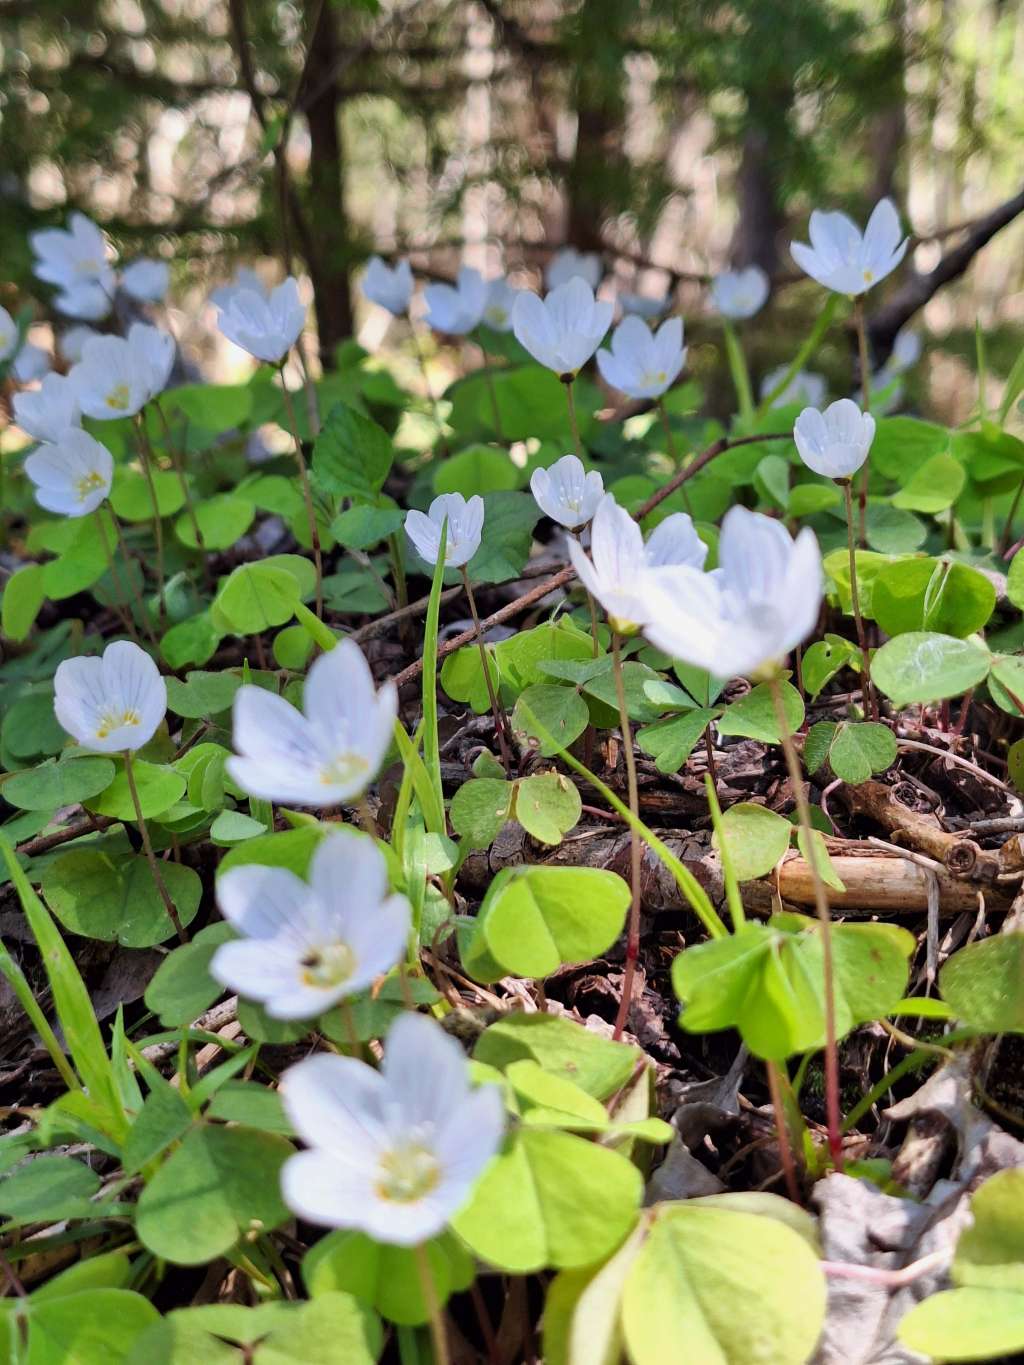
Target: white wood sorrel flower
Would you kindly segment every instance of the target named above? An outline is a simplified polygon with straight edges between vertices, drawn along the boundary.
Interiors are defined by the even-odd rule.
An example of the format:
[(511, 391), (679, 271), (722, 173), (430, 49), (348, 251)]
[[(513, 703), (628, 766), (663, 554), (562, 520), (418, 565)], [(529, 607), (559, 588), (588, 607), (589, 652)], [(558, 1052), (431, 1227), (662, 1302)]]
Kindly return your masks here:
[(602, 604), (612, 628), (622, 634), (632, 634), (648, 620), (649, 608), (647, 581), (652, 570), (665, 566), (688, 565), (695, 573), (702, 566), (708, 549), (698, 535), (689, 516), (684, 513), (674, 513), (657, 526), (645, 545), (640, 527), (626, 511), (617, 504), (613, 495), (605, 494), (594, 517), (591, 532), (591, 558), (576, 541), (569, 541), (569, 554), (576, 573), (591, 595)]
[(333, 650), (314, 661), (306, 679), (302, 713), (280, 696), (254, 685), (241, 686), (233, 703), (233, 741), (238, 754), (227, 759), (227, 772), (240, 787), (257, 798), (312, 807), (328, 807), (360, 797), (376, 775), (390, 744), (397, 711), (397, 691), (390, 681), (375, 692), (371, 671), (356, 643), (342, 640)]
[(299, 1216), (318, 1225), (358, 1229), (380, 1242), (412, 1247), (438, 1234), (467, 1202), (475, 1184), (499, 1148), (506, 1122), (500, 1088), (489, 1083), (471, 1090), (466, 1059), (458, 1043), (425, 1015), (402, 1014), (390, 1028), (380, 1072), (353, 1058), (319, 1053), (290, 1068), (282, 1078), (282, 1098), (291, 1124), (310, 1149), (288, 1158), (281, 1173), (284, 1201)]
[(20, 428), (38, 441), (57, 442), (71, 429), (80, 426), (80, 412), (74, 387), (66, 376), (51, 372), (44, 377), (38, 390), (26, 390), (15, 394), (13, 401), (14, 419)]
[(170, 283), (170, 267), (166, 261), (152, 258), (139, 258), (124, 268), (121, 274), (121, 286), (128, 295), (139, 302), (157, 303), (166, 296)]
[(808, 636), (816, 624), (822, 598), (822, 569), (819, 545), (813, 531), (805, 527), (794, 541), (780, 521), (736, 506), (723, 519), (719, 548), (719, 569), (707, 575), (685, 565), (654, 570), (646, 579), (647, 618), (644, 633), (655, 646), (677, 659), (721, 677), (758, 676), (777, 670), (790, 652)]
[(368, 262), (362, 282), (362, 291), (366, 298), (384, 308), (395, 316), (401, 316), (407, 312), (413, 289), (413, 277), (409, 261), (405, 259), (399, 261), (391, 268), (380, 256), (372, 256)]
[(875, 419), (850, 399), (844, 398), (831, 403), (823, 412), (813, 407), (804, 408), (794, 423), (794, 440), (802, 460), (814, 472), (835, 479), (847, 479), (865, 463), (875, 432)]
[(512, 318), (515, 300), (522, 291), (514, 287), (502, 276), (488, 282), (486, 300), (483, 312), (482, 321), (493, 330), (504, 333), (512, 331)]
[(0, 362), (10, 359), (18, 349), (20, 338), (18, 326), (7, 309), (0, 307)]
[(83, 283), (97, 283), (112, 295), (114, 283), (114, 273), (110, 261), (110, 249), (102, 230), (84, 214), (77, 212), (71, 214), (68, 229), (43, 229), (29, 234), (29, 241), (36, 258), (32, 272), (40, 279), (68, 291)]
[(474, 494), (468, 501), (459, 493), (440, 495), (433, 500), (426, 514), (415, 509), (408, 512), (405, 522), (405, 530), (415, 549), (427, 563), (435, 565), (440, 551), (441, 533), (446, 517), (448, 522), (445, 552), (446, 567), (461, 568), (471, 560), (480, 546), (485, 509), (482, 497)]
[(573, 247), (565, 247), (558, 251), (552, 258), (545, 271), (545, 282), (548, 289), (553, 290), (575, 278), (580, 278), (595, 292), (603, 275), (603, 267), (600, 255), (593, 253), (578, 252)]
[(885, 197), (876, 205), (863, 233), (847, 215), (841, 212), (812, 212), (809, 225), (810, 245), (798, 242), (791, 243), (791, 253), (798, 266), (819, 283), (834, 292), (854, 297), (861, 295), (897, 268), (906, 253), (909, 237), (903, 237), (898, 214), (891, 200)]
[(591, 521), (604, 495), (603, 478), (598, 470), (586, 471), (582, 462), (575, 454), (567, 454), (548, 467), (534, 470), (530, 484), (532, 494), (541, 510), (553, 520), (570, 529), (582, 527)]
[(369, 988), (377, 978), (392, 969), (404, 954), (411, 921), (410, 903), (402, 896), (389, 894), (386, 860), (370, 837), (342, 829), (323, 837), (311, 860), (308, 883), (284, 868), (250, 865), (230, 869), (216, 880), (216, 899), (223, 916), (242, 937), (219, 946), (210, 964), (211, 975), (231, 990), (262, 1003), (270, 1017), (285, 1019), (309, 1018), (322, 1013), (343, 998)]
[(428, 285), (422, 293), (427, 307), (425, 322), (436, 331), (452, 335), (463, 335), (473, 330), (480, 323), (488, 297), (488, 287), (479, 271), (467, 266), (459, 268), (455, 285), (440, 283)]
[(95, 511), (109, 495), (114, 471), (114, 462), (109, 450), (97, 440), (79, 428), (70, 426), (57, 436), (54, 442), (40, 445), (25, 461), (25, 471), (34, 485), (36, 501), (45, 509), (71, 517), (82, 517)]
[(604, 336), (611, 321), (614, 305), (610, 302), (596, 302), (591, 286), (582, 278), (575, 276), (550, 292), (543, 301), (530, 291), (521, 291), (515, 301), (513, 312), (513, 328), (516, 339), (539, 363), (563, 378), (573, 378), (593, 355)]
[(740, 270), (723, 272), (714, 278), (711, 287), (711, 296), (716, 309), (722, 316), (731, 320), (749, 319), (761, 310), (767, 300), (770, 287), (767, 274), (757, 265), (752, 265)]
[(654, 333), (640, 317), (628, 316), (620, 322), (611, 337), (611, 350), (603, 349), (597, 352), (597, 364), (602, 376), (609, 385), (635, 399), (660, 398), (674, 383), (685, 363), (686, 348), (683, 344), (683, 322), (679, 317), (667, 319)]
[(289, 277), (266, 296), (252, 289), (243, 288), (230, 293), (225, 302), (219, 304), (218, 327), (226, 338), (259, 360), (276, 365), (281, 363), (301, 333), (305, 322), (306, 310), (300, 299), (296, 279)]
[(167, 705), (166, 685), (151, 657), (137, 645), (128, 641), (118, 641), (109, 645), (100, 657), (77, 657), (65, 660), (57, 668), (54, 681), (56, 719), (82, 747), (101, 753), (112, 753), (138, 750), (150, 740), (164, 717)]
[(137, 323), (130, 328), (127, 338), (106, 335), (94, 337), (85, 344), (81, 361), (72, 368), (68, 377), (81, 411), (96, 420), (108, 420), (135, 415), (166, 387), (174, 363), (175, 347), (174, 337), (149, 324)]

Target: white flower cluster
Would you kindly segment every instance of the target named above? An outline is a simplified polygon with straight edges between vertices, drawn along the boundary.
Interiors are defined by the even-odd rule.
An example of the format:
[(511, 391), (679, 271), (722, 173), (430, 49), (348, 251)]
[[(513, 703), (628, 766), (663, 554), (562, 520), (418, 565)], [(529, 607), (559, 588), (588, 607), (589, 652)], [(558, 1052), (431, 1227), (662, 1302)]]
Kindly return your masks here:
[(68, 228), (43, 229), (30, 234), (29, 241), (35, 256), (33, 270), (37, 278), (56, 287), (58, 291), (54, 301), (57, 310), (66, 316), (88, 322), (99, 322), (111, 315), (116, 291), (120, 289), (136, 302), (157, 303), (163, 299), (169, 286), (170, 270), (166, 261), (141, 257), (117, 272), (111, 247), (101, 229), (83, 214), (76, 212), (70, 216)]

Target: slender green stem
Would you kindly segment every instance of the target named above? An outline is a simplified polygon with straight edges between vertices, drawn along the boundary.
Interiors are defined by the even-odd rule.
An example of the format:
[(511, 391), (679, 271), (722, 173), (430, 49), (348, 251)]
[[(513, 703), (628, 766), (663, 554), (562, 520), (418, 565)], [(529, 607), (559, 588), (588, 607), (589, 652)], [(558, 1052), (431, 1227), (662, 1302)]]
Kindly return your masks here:
[(146, 431), (144, 417), (141, 411), (136, 418), (136, 428), (139, 438), (140, 460), (148, 488), (153, 517), (156, 546), (156, 564), (158, 599), (158, 620), (162, 623), (165, 618), (166, 605), (164, 600), (165, 584), (163, 526), (152, 468), (153, 454)]
[[(591, 624), (592, 646), (593, 657), (597, 658), (600, 652), (599, 637), (599, 628), (596, 604), (593, 596), (588, 589), (584, 588), (586, 594), (589, 610)], [(576, 528), (573, 532), (582, 549), (582, 527)]]
[(451, 1365), (448, 1337), (427, 1251), (424, 1243), (415, 1247), (415, 1257), (425, 1304), (429, 1315), (429, 1321), (434, 1354), (434, 1365)]
[(723, 318), (723, 329), (728, 363), (736, 394), (741, 418), (745, 426), (753, 422), (755, 415), (755, 409), (748, 366), (737, 332), (730, 318)]
[(776, 674), (769, 683), (789, 776), (807, 849), (814, 888), (816, 910), (820, 927), (824, 983), (825, 1043), (825, 1096), (829, 1150), (836, 1170), (843, 1169), (842, 1143), (842, 1118), (840, 1106), (840, 1087), (835, 1017), (835, 990), (830, 911), (826, 889), (817, 863), (810, 813), (793, 736), (786, 713), (779, 678)]
[(155, 884), (179, 939), (183, 944), (189, 942), (188, 936), (182, 924), (176, 908), (163, 879), (152, 845), (147, 825), (143, 815), (135, 779), (132, 754), (130, 750), (124, 750), (125, 774), (141, 837), (144, 851)]
[[(635, 825), (631, 825), (630, 838), (631, 899), (628, 923), (625, 961), (621, 997), (613, 1032), (613, 1041), (619, 1041), (628, 1019), (639, 952), (640, 930), (642, 849), (639, 831)], [(614, 630), (612, 636), (613, 669), (618, 703), (621, 734), (626, 768), (629, 810), (639, 820), (638, 790), (633, 740), (626, 699), (619, 636)]]
[(722, 814), (713, 779), (709, 772), (705, 777), (705, 787), (713, 828), (718, 844), (718, 849), (726, 890), (726, 896), (734, 933), (739, 932), (746, 922), (744, 909), (738, 883), (722, 821)]
[(999, 553), (1004, 557), (1012, 542), (1013, 525), (1024, 491), (1024, 479), (1022, 479), (1017, 488), (1012, 501), (999, 544)]
[(768, 411), (811, 357), (815, 353), (831, 323), (840, 300), (840, 296), (830, 292), (827, 298), (825, 304), (808, 337), (800, 348), (787, 370), (777, 383), (761, 401), (756, 415), (761, 416)]
[(359, 1037), (351, 1002), (348, 998), (343, 998), (339, 1004), (339, 1008), (348, 1045), (351, 1051), (351, 1056), (357, 1059), (362, 1059), (363, 1055), (362, 1042)]
[(285, 380), (283, 361), (280, 367), (281, 387), (294, 445), (294, 453), (305, 506), (316, 573), (315, 607), (317, 619), (323, 619), (323, 578), (321, 545), (309, 478), (292, 397)]
[(499, 442), (504, 442), (504, 438), (501, 421), (497, 390), (487, 351), (481, 346), (484, 362), (484, 373), (488, 389), (493, 419), (495, 434)]
[(870, 663), (865, 628), (860, 603), (857, 573), (852, 492), (852, 479), (841, 480), (844, 494), (852, 607), (861, 657), (861, 678), (864, 707), (870, 718), (877, 719), (877, 705), (870, 677)]
[(770, 1097), (774, 1114), (779, 1146), (780, 1160), (789, 1197), (795, 1203), (800, 1204), (800, 1189), (797, 1177), (789, 1126), (785, 1108), (779, 1065), (772, 1061), (766, 1061), (766, 1068)]
[[(863, 295), (858, 295), (854, 302), (854, 312), (857, 335), (863, 411), (870, 412), (871, 390), (871, 380), (866, 318)], [(859, 541), (862, 546), (866, 545), (866, 514), (870, 456), (862, 464), (858, 488)]]
[(434, 392), (430, 378), (425, 354), (423, 350), (419, 334), (410, 324), (410, 328), (427, 398), (432, 410), (438, 438), (443, 453), (447, 453), (447, 441), (444, 434), (444, 423), (441, 415), (439, 401)]
[(476, 638), (481, 660), (486, 688), (494, 720), (496, 737), (498, 742), (503, 766), (507, 775), (511, 774), (512, 760), (506, 734), (505, 717), (500, 708), (491, 677), (490, 666), (474, 596), (465, 566), (461, 566), (461, 573), (476, 634)]
[(574, 444), (575, 453), (582, 461), (583, 455), (583, 449), (579, 429), (575, 404), (574, 389), (575, 375), (563, 379), (567, 400), (570, 423)]
[[(121, 600), (114, 603), (116, 612), (136, 645), (141, 643), (130, 613), (127, 608), (128, 594), (118, 569), (113, 551), (108, 538), (101, 508), (97, 508), (93, 515), (111, 574), (112, 585)], [(127, 570), (130, 579), (130, 565)]]
[(191, 523), (197, 546), (201, 552), (206, 551), (203, 538), (181, 456), (173, 440), (169, 422), (158, 399), (155, 399), (154, 405), (159, 416), (164, 432), (167, 449), (181, 489), (187, 514)]
[[(670, 418), (662, 397), (656, 401), (665, 436), (667, 451), (674, 467), (678, 469), (680, 464), (678, 453), (671, 427)], [(692, 517), (692, 507), (689, 496), (689, 489), (683, 484), (681, 490), (685, 509)]]
[(113, 525), (117, 542), (125, 562), (125, 573), (128, 587), (135, 609), (151, 643), (155, 649), (159, 648), (144, 601), (135, 585), (131, 572), (133, 558), (127, 544), (123, 529), (109, 501), (106, 505)]

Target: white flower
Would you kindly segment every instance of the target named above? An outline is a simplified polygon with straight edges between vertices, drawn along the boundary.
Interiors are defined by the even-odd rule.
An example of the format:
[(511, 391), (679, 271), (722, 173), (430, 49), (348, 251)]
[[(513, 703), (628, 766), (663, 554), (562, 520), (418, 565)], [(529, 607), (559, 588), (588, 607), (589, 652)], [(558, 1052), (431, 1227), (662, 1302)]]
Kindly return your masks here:
[(39, 380), (48, 373), (52, 366), (51, 356), (44, 349), (30, 342), (26, 341), (19, 350), (11, 366), (11, 374), (20, 383), (26, 384)]
[(814, 533), (807, 527), (793, 541), (781, 522), (736, 506), (723, 519), (719, 548), (719, 570), (707, 575), (687, 566), (654, 570), (645, 583), (648, 607), (645, 635), (658, 648), (680, 660), (724, 678), (740, 675), (757, 675), (764, 669), (777, 667), (815, 628), (822, 598), (821, 554)]
[[(798, 371), (788, 385), (774, 400), (772, 407), (783, 407), (799, 403), (820, 408), (825, 402), (827, 397), (827, 381), (823, 375), (809, 371)], [(767, 397), (788, 372), (788, 366), (782, 365), (765, 374), (761, 383), (760, 394), (762, 399)]]
[(63, 661), (57, 668), (54, 680), (56, 719), (81, 746), (97, 752), (110, 753), (139, 749), (150, 740), (163, 719), (167, 704), (166, 685), (154, 662), (144, 650), (129, 641), (118, 641), (109, 645), (100, 657), (79, 656)]
[(812, 245), (796, 242), (791, 244), (791, 253), (798, 266), (819, 283), (835, 292), (854, 297), (861, 295), (897, 268), (905, 254), (910, 237), (901, 238), (901, 229), (898, 214), (891, 200), (885, 197), (875, 206), (864, 232), (844, 213), (813, 211), (808, 225)]
[(45, 442), (58, 442), (70, 428), (80, 426), (80, 413), (73, 386), (66, 377), (53, 372), (44, 376), (39, 390), (18, 392), (13, 399), (14, 418), (23, 431), (37, 440)]
[(221, 308), (218, 325), (223, 335), (259, 360), (276, 365), (282, 361), (301, 334), (305, 322), (306, 310), (300, 299), (296, 279), (289, 277), (269, 294), (269, 298), (249, 289), (238, 289)]
[(164, 387), (174, 360), (174, 338), (147, 324), (135, 323), (126, 339), (110, 335), (95, 336), (84, 345), (82, 360), (72, 368), (68, 377), (82, 412), (96, 420), (107, 420), (134, 415)]
[(380, 1072), (353, 1058), (319, 1053), (300, 1062), (286, 1071), (280, 1089), (290, 1123), (310, 1148), (287, 1159), (282, 1171), (282, 1194), (287, 1205), (301, 1217), (318, 1225), (360, 1229), (376, 1241), (412, 1247), (438, 1234), (468, 1201), (476, 1182), (499, 1149), (506, 1121), (500, 1087), (488, 1083), (471, 1090), (466, 1059), (458, 1043), (426, 1016), (406, 1012), (390, 1028)]
[(413, 289), (413, 277), (409, 261), (404, 259), (397, 262), (394, 267), (389, 267), (379, 256), (372, 256), (369, 261), (362, 282), (362, 291), (369, 300), (384, 308), (395, 316), (401, 316), (407, 312)]
[(922, 355), (922, 343), (919, 334), (903, 327), (894, 339), (892, 350), (884, 368), (895, 374), (900, 374), (913, 367)]
[(645, 547), (640, 526), (616, 501), (612, 494), (605, 494), (592, 521), (590, 559), (576, 541), (569, 541), (570, 559), (579, 578), (587, 589), (603, 606), (612, 626), (621, 633), (633, 631), (644, 623), (648, 615), (647, 581), (651, 571), (666, 565), (687, 565), (699, 569), (706, 556), (707, 548), (697, 535), (687, 513), (673, 514), (657, 527)]
[(668, 294), (660, 298), (652, 298), (648, 296), (631, 293), (620, 293), (617, 298), (624, 316), (635, 316), (646, 319), (653, 319), (666, 311), (670, 305), (672, 299)]
[(601, 257), (595, 253), (581, 253), (570, 247), (565, 247), (556, 253), (547, 266), (545, 273), (545, 280), (547, 288), (552, 291), (576, 278), (582, 279), (592, 291), (596, 291), (603, 275), (603, 268)]
[(247, 865), (231, 869), (216, 879), (216, 899), (223, 916), (243, 938), (220, 945), (209, 966), (214, 979), (245, 997), (260, 1001), (272, 1018), (297, 1019), (319, 1015), (343, 998), (367, 989), (404, 956), (411, 920), (410, 905), (404, 896), (389, 894), (387, 867), (383, 856), (371, 838), (344, 829), (323, 837), (312, 857), (308, 884), (286, 868)]
[(553, 520), (568, 528), (579, 528), (591, 521), (604, 494), (603, 479), (597, 470), (586, 471), (581, 460), (575, 454), (567, 454), (545, 469), (540, 467), (532, 473), (530, 486), (534, 497), (541, 510)]
[(481, 321), (488, 296), (488, 287), (480, 273), (471, 267), (464, 266), (459, 269), (455, 285), (440, 283), (428, 285), (422, 293), (428, 309), (424, 319), (430, 327), (439, 332), (454, 335), (463, 335), (473, 330)]
[(269, 292), (258, 273), (251, 268), (242, 266), (238, 268), (232, 280), (211, 292), (209, 302), (220, 308), (226, 308), (233, 297), (242, 292), (254, 292), (265, 300), (269, 298)]
[(862, 466), (867, 457), (875, 432), (875, 420), (870, 413), (864, 412), (851, 399), (843, 398), (832, 403), (823, 412), (813, 407), (804, 408), (794, 423), (794, 439), (801, 459), (814, 472), (835, 479), (847, 479)]
[(495, 331), (506, 333), (512, 330), (512, 318), (515, 300), (522, 291), (514, 287), (502, 276), (488, 282), (486, 300), (483, 312), (482, 321)]
[(76, 212), (71, 215), (69, 229), (48, 229), (32, 232), (28, 239), (37, 259), (32, 269), (38, 278), (66, 290), (80, 283), (92, 281), (99, 283), (109, 292), (113, 291), (114, 275), (109, 259), (109, 248), (105, 237), (100, 228), (83, 214)]
[(63, 356), (72, 366), (82, 359), (86, 343), (101, 334), (94, 329), (84, 324), (70, 327), (59, 336), (58, 345)]
[(540, 364), (552, 370), (561, 377), (574, 377), (592, 356), (606, 333), (614, 310), (611, 302), (596, 302), (591, 287), (581, 278), (575, 277), (555, 288), (543, 301), (530, 291), (521, 291), (515, 301), (513, 312), (513, 329), (517, 340)]
[(16, 323), (9, 312), (0, 306), (0, 362), (8, 360), (14, 353), (18, 347), (20, 339), (19, 331)]
[(322, 808), (351, 801), (363, 793), (376, 775), (390, 745), (397, 711), (397, 691), (389, 681), (376, 693), (371, 672), (357, 644), (346, 639), (314, 662), (305, 681), (302, 713), (278, 695), (253, 685), (243, 685), (236, 694), (233, 707), (233, 743), (239, 755), (228, 758), (226, 768), (233, 781), (249, 793), (261, 799)]
[(472, 559), (480, 545), (484, 518), (484, 505), (482, 497), (474, 494), (468, 501), (459, 493), (440, 495), (433, 500), (426, 514), (415, 509), (408, 512), (405, 523), (406, 532), (420, 556), (429, 564), (436, 564), (440, 548), (442, 527), (447, 517), (448, 522), (445, 555), (446, 567), (460, 568)]
[(100, 321), (109, 316), (113, 306), (112, 293), (100, 282), (88, 280), (76, 284), (58, 293), (53, 300), (55, 308), (65, 316), (92, 322)]
[(761, 310), (767, 300), (770, 286), (767, 274), (758, 265), (750, 265), (742, 270), (724, 272), (715, 277), (711, 286), (711, 295), (715, 306), (721, 315), (732, 320), (748, 319)]
[(609, 385), (635, 399), (661, 397), (674, 383), (685, 363), (686, 349), (683, 343), (683, 321), (677, 317), (666, 319), (654, 334), (643, 319), (632, 316), (623, 319), (612, 334), (611, 349), (597, 352), (597, 363), (602, 376)]
[(35, 486), (36, 501), (45, 509), (73, 517), (83, 516), (95, 511), (109, 495), (114, 471), (114, 463), (110, 451), (101, 443), (78, 427), (69, 427), (53, 437), (53, 442), (40, 445), (25, 461), (25, 471)]
[(158, 259), (140, 258), (124, 268), (121, 275), (121, 286), (135, 301), (155, 303), (165, 298), (170, 282), (170, 268), (167, 262)]

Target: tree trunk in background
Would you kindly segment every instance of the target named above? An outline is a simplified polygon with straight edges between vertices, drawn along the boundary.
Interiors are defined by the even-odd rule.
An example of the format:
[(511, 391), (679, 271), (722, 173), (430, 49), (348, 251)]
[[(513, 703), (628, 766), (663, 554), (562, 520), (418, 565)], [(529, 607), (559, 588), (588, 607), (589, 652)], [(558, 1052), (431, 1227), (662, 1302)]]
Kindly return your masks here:
[(621, 155), (624, 108), (624, 75), (620, 61), (628, 7), (620, 0), (588, 0), (579, 10), (567, 45), (572, 81), (571, 99), (577, 115), (577, 133), (575, 149), (565, 177), (568, 242), (580, 250), (600, 251), (602, 246), (602, 226), (609, 202), (616, 200), (608, 193), (612, 180), (622, 178)]
[(907, 132), (905, 81), (906, 57), (906, 0), (889, 0), (887, 7), (887, 21), (891, 28), (892, 36), (894, 98), (890, 106), (875, 119), (870, 142), (871, 159), (876, 169), (872, 187), (872, 204), (882, 198), (893, 196)]
[(311, 17), (318, 12), (317, 26), (312, 37), (305, 78), (298, 103), (305, 107), (310, 136), (309, 186), (305, 196), (308, 224), (316, 247), (307, 263), (313, 286), (322, 365), (326, 369), (334, 369), (336, 345), (353, 333), (353, 314), (349, 270), (353, 260), (344, 197), (344, 152), (340, 122), (343, 99), (336, 75), (338, 51), (337, 10), (333, 4), (308, 0), (307, 9)]
[(768, 135), (756, 127), (750, 127), (743, 138), (741, 156), (736, 182), (738, 220), (730, 248), (730, 262), (735, 267), (740, 268), (753, 264), (760, 266), (771, 278), (779, 269), (778, 239), (784, 220), (778, 197), (774, 160)]

